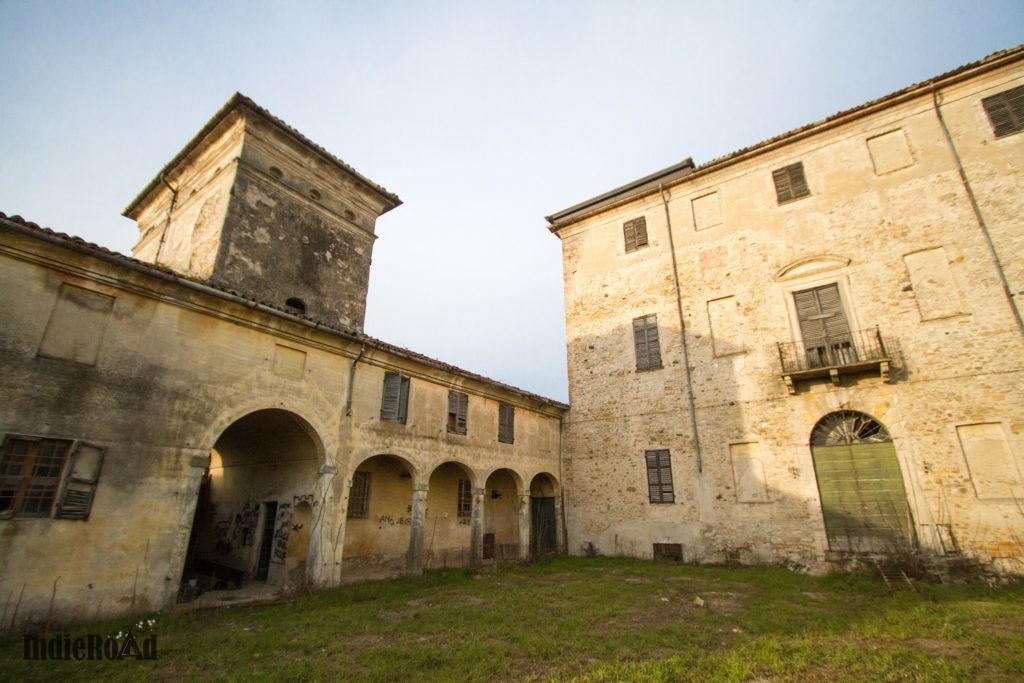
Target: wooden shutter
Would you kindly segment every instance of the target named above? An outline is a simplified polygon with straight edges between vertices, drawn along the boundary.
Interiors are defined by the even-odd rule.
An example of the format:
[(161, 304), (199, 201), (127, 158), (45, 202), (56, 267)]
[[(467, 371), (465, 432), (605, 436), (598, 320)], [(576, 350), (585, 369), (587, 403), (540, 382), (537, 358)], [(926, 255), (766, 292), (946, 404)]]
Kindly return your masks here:
[(808, 360), (811, 366), (833, 365), (846, 361), (852, 352), (852, 340), (837, 283), (794, 293), (794, 300), (804, 346), (808, 354)]
[(633, 323), (634, 343), (636, 354), (637, 370), (662, 367), (656, 314), (635, 319)]
[(776, 189), (778, 203), (782, 203), (805, 196), (809, 195), (809, 190), (801, 161), (783, 168), (773, 171), (773, 179)]
[(104, 457), (104, 449), (87, 443), (77, 442), (66, 469), (61, 491), (58, 496), (54, 517), (59, 519), (88, 520)]
[(448, 404), (448, 424), (447, 428), (449, 432), (459, 434), (466, 434), (467, 428), (468, 395), (450, 390)]
[(400, 373), (390, 372), (386, 372), (384, 380), (383, 394), (381, 408), (381, 419), (392, 421), (398, 419), (398, 411), (400, 394), (401, 378)]
[(993, 127), (995, 136), (999, 137), (1024, 130), (1024, 86), (1020, 86), (981, 100), (983, 106)]
[(405, 424), (407, 415), (410, 379), (394, 372), (386, 372), (385, 377), (381, 409), (381, 420), (395, 421)]
[(648, 244), (645, 216), (628, 221), (623, 224), (624, 239), (626, 252), (630, 252)]
[(499, 405), (499, 423), (498, 438), (499, 442), (512, 444), (514, 441), (514, 406), (503, 403)]
[(670, 455), (670, 451), (666, 449), (645, 451), (647, 473), (649, 489), (649, 500), (653, 503), (673, 503), (674, 499)]

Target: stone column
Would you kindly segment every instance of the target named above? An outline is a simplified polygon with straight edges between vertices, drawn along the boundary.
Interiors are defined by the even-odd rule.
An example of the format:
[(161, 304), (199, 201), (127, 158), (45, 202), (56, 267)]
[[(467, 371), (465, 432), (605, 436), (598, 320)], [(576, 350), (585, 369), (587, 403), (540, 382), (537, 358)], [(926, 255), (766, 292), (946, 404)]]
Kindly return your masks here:
[(485, 489), (474, 486), (471, 513), (471, 537), (470, 541), (471, 561), (473, 566), (478, 567), (482, 564), (483, 558), (483, 523), (484, 515), (483, 502)]
[(528, 491), (520, 496), (519, 521), (519, 560), (526, 561), (530, 559), (531, 510), (531, 497)]
[(424, 535), (424, 525), (428, 488), (428, 484), (416, 484), (413, 488), (410, 517), (411, 521), (409, 547), (407, 557), (407, 570), (414, 572), (422, 572), (422, 551)]

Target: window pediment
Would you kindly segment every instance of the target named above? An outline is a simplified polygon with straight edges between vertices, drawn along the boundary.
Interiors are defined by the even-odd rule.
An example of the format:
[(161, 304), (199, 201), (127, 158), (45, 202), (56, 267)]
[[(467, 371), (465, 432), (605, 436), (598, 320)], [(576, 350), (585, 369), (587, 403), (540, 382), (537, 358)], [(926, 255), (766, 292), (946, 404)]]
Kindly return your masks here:
[(811, 256), (798, 259), (786, 265), (774, 274), (774, 280), (779, 281), (791, 280), (824, 272), (839, 270), (846, 267), (851, 263), (851, 259), (829, 254)]

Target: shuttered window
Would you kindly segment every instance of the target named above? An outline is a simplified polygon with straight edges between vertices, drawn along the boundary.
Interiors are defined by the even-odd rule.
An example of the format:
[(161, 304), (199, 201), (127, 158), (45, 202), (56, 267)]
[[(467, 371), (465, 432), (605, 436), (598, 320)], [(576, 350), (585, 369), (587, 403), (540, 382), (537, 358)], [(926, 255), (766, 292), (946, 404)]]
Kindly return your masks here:
[(780, 204), (810, 195), (803, 168), (802, 162), (798, 162), (773, 171), (773, 178), (777, 194), (778, 203)]
[(1024, 130), (1024, 86), (1019, 86), (983, 99), (982, 103), (992, 125), (995, 136), (999, 137)]
[(50, 517), (62, 478), (63, 472), (73, 441), (22, 436), (9, 436), (4, 439), (2, 455), (0, 455), (0, 518), (23, 517)]
[(347, 517), (356, 519), (369, 517), (369, 508), (371, 481), (371, 473), (357, 471), (353, 475), (347, 512)]
[(804, 349), (806, 350), (809, 367), (822, 367), (843, 365), (856, 361), (856, 353), (837, 284), (832, 284), (796, 292), (794, 298)]
[(674, 503), (674, 495), (671, 466), (670, 452), (667, 448), (658, 450), (649, 450), (645, 452), (646, 464), (649, 492), (649, 499), (651, 503)]
[(450, 390), (448, 400), (448, 408), (447, 431), (451, 433), (463, 435), (467, 434), (468, 397), (466, 394)]
[(648, 242), (645, 217), (641, 217), (628, 221), (623, 224), (623, 228), (625, 247), (626, 253), (634, 251), (642, 247), (647, 246)]
[(462, 518), (466, 518), (471, 517), (472, 509), (472, 488), (469, 479), (458, 479), (457, 517)]
[(511, 444), (514, 443), (514, 406), (502, 402), (499, 406), (499, 416), (498, 439), (499, 442)]
[(381, 408), (381, 421), (394, 421), (404, 424), (407, 418), (410, 379), (396, 372), (386, 372), (385, 376)]
[(653, 369), (662, 367), (659, 344), (657, 320), (656, 314), (633, 319), (633, 331), (637, 370)]

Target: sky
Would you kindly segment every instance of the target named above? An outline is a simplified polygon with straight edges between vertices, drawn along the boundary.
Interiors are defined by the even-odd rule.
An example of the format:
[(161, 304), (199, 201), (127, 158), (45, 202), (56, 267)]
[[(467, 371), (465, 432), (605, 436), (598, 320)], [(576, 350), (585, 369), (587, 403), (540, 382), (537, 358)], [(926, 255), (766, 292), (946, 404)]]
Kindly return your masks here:
[(702, 163), (1024, 42), (1024, 0), (690, 1), (323, 1), (104, 1), (0, 0), (0, 210), (129, 255), (138, 235), (135, 223), (119, 215), (132, 199), (236, 91), (243, 93), (375, 182), (400, 196), (405, 204), (378, 220), (365, 327), (369, 335), (550, 398), (568, 400), (560, 244), (543, 217), (689, 157)]

